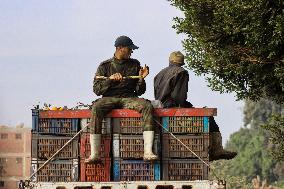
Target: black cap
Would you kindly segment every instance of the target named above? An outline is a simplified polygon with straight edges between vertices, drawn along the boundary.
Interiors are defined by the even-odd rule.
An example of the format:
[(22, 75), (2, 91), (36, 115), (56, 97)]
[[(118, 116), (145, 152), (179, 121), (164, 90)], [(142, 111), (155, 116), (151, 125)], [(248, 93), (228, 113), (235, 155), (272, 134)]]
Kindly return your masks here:
[(115, 41), (115, 42), (114, 46), (117, 47), (121, 46), (124, 47), (128, 47), (133, 50), (140, 48), (138, 47), (135, 45), (134, 45), (132, 41), (129, 37), (125, 36), (122, 36), (118, 37)]

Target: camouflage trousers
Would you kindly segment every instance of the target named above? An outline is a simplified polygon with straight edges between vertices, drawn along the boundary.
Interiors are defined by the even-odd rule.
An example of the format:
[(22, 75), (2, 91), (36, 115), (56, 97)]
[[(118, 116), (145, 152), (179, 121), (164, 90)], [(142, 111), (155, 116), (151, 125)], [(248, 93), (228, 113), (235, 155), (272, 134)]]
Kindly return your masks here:
[(93, 134), (101, 134), (102, 130), (102, 121), (104, 117), (105, 116), (113, 109), (117, 109), (122, 108), (135, 110), (142, 114), (143, 131), (152, 131), (154, 130), (153, 125), (153, 117), (152, 113), (153, 111), (153, 107), (150, 101), (147, 100), (142, 98), (126, 98), (108, 97), (104, 97), (100, 99), (96, 101), (95, 101), (92, 107), (92, 115), (90, 129), (90, 133)]

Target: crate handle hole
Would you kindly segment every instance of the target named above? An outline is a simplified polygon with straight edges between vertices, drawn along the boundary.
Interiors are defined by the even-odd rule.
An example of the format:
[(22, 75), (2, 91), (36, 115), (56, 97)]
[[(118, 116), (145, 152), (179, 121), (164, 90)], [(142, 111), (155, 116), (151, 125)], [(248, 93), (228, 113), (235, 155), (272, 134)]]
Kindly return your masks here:
[(182, 185), (182, 189), (192, 189), (193, 188), (192, 185)]
[(148, 186), (146, 185), (138, 185), (137, 189), (148, 189)]
[(109, 186), (103, 186), (99, 189), (111, 189), (113, 187)]
[(155, 189), (174, 189), (173, 185), (157, 185)]

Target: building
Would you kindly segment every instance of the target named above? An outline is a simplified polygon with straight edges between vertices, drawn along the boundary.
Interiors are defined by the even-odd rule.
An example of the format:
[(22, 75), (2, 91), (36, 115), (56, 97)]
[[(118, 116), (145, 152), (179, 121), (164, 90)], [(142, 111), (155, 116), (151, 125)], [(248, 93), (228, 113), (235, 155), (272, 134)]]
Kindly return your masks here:
[(13, 189), (18, 188), (18, 181), (29, 178), (30, 174), (31, 150), (31, 128), (24, 128), (22, 124), (16, 127), (0, 126), (0, 189)]

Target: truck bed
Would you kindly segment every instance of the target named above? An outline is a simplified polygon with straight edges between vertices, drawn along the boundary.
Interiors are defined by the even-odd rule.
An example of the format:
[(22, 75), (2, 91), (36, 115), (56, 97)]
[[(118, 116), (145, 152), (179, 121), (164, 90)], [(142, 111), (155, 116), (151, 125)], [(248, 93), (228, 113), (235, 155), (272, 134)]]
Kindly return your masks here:
[(217, 181), (203, 180), (198, 181), (139, 181), (117, 182), (58, 182), (54, 183), (50, 182), (31, 182), (29, 187), (24, 188), (26, 189), (225, 189), (225, 185), (224, 181)]

